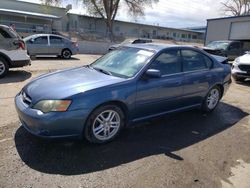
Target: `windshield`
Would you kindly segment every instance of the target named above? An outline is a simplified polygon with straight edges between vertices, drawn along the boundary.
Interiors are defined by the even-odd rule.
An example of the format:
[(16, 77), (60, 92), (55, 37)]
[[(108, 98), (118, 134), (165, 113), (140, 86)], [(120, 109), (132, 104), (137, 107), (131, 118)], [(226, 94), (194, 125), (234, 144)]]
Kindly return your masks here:
[(229, 44), (229, 42), (216, 41), (209, 43), (207, 46), (207, 47), (217, 49), (221, 49), (226, 50)]
[(116, 50), (109, 53), (103, 56), (92, 64), (90, 66), (96, 69), (103, 70), (103, 72), (108, 72), (115, 76), (126, 78), (129, 78), (134, 76), (141, 70), (143, 66), (147, 64), (147, 60), (154, 54), (154, 52), (146, 50), (144, 50), (136, 48), (123, 48)]

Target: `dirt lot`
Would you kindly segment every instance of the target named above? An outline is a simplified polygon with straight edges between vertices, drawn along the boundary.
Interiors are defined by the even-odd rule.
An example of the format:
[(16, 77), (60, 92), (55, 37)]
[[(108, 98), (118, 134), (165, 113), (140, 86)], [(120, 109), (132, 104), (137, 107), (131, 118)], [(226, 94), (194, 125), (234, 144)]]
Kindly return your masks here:
[(52, 58), (40, 58), (32, 62), (32, 66), (14, 70), (5, 78), (0, 81), (0, 187), (119, 187), (223, 187), (228, 188), (235, 187), (239, 188), (244, 187), (249, 188), (250, 182), (250, 82), (239, 84), (233, 83), (227, 94), (218, 107), (212, 114), (203, 114), (198, 111), (193, 111), (171, 115), (143, 123), (124, 130), (117, 140), (109, 144), (98, 146), (90, 144), (85, 141), (62, 140), (52, 141), (41, 140), (30, 135), (20, 126), (14, 107), (14, 97), (26, 83), (36, 76), (47, 72), (65, 68), (79, 66), (89, 63), (98, 57), (93, 55), (77, 55), (74, 59), (65, 61)]

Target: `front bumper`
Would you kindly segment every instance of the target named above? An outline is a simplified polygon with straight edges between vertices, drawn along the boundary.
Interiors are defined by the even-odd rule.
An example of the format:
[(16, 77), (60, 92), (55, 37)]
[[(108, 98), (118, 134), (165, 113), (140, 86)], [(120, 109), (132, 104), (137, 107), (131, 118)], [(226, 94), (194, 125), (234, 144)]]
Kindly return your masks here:
[(243, 71), (238, 68), (238, 65), (233, 64), (232, 71), (232, 75), (233, 77), (244, 78), (250, 78), (250, 71)]
[(18, 94), (15, 98), (15, 104), (17, 113), (22, 124), (27, 131), (36, 136), (44, 138), (61, 138), (68, 137), (81, 138), (83, 131), (85, 122), (87, 117), (89, 113), (89, 110), (84, 110), (84, 109), (72, 111), (60, 112), (52, 112), (44, 114), (40, 111), (35, 109), (30, 108), (28, 105), (23, 102), (21, 95)]

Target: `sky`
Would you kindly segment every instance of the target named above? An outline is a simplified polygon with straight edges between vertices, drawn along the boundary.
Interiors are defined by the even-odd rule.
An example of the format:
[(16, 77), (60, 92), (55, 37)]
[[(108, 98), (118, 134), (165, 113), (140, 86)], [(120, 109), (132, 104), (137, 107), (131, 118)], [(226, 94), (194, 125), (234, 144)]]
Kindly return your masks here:
[[(141, 17), (137, 17), (136, 19), (132, 17), (127, 13), (126, 9), (122, 7), (118, 14), (116, 18), (118, 20), (135, 22), (153, 25), (157, 25), (167, 27), (181, 28), (201, 26), (206, 26), (206, 20), (212, 18), (220, 17), (224, 16), (221, 9), (222, 5), (220, 4), (225, 0), (159, 0), (159, 2), (151, 7), (145, 7), (145, 16)], [(73, 9), (69, 12), (83, 14), (87, 15), (86, 9), (81, 3), (80, 5), (81, 0), (78, 0), (78, 3), (72, 3)], [(64, 6), (72, 2), (72, 0), (62, 0)], [(21, 0), (23, 1), (34, 2), (39, 3), (41, 0)]]

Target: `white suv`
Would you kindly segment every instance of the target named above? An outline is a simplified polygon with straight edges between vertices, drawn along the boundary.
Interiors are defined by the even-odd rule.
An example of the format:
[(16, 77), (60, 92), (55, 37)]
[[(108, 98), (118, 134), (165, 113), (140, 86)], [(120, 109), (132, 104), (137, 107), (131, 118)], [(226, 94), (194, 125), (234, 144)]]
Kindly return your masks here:
[(9, 27), (4, 25), (0, 25), (0, 78), (4, 77), (8, 72), (9, 68), (22, 67), (28, 65), (30, 65), (30, 59), (28, 55), (27, 56), (27, 51), (25, 47), (25, 44), (18, 34), (13, 30)]

